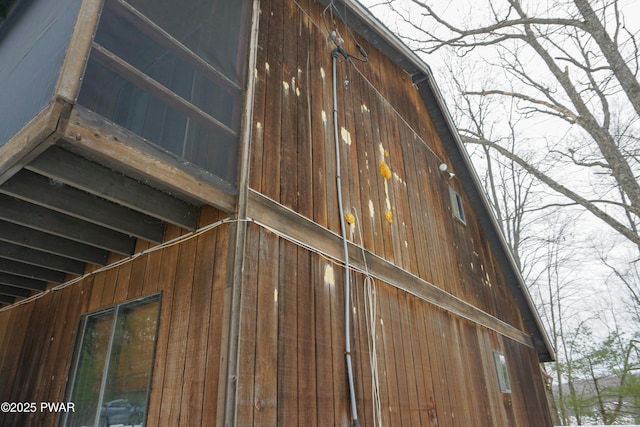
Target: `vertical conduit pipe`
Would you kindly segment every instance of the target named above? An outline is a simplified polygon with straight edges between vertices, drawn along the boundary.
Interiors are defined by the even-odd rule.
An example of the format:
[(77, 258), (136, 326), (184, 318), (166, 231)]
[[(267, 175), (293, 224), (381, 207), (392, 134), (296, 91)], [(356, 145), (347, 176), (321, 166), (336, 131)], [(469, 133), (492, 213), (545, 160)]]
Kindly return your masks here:
[(352, 365), (351, 354), (350, 298), (350, 268), (347, 237), (344, 214), (341, 185), (340, 156), (340, 149), (338, 129), (337, 88), (337, 59), (340, 55), (347, 56), (341, 47), (338, 46), (331, 51), (332, 61), (332, 79), (333, 101), (333, 116), (336, 164), (336, 177), (337, 193), (341, 233), (343, 242), (345, 277), (345, 353), (347, 374), (350, 398), (353, 427), (359, 427)]

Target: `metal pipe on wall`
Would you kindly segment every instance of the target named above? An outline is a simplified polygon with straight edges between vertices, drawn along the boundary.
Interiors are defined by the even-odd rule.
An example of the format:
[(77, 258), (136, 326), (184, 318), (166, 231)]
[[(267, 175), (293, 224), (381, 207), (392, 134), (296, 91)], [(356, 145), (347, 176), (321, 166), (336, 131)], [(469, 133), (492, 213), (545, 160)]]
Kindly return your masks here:
[(353, 427), (359, 427), (357, 411), (355, 391), (351, 355), (351, 336), (350, 307), (351, 303), (350, 268), (348, 248), (346, 227), (345, 223), (341, 185), (340, 158), (340, 149), (338, 128), (337, 87), (337, 60), (340, 55), (347, 56), (343, 49), (339, 45), (331, 51), (332, 61), (332, 80), (333, 102), (333, 113), (334, 135), (336, 158), (336, 178), (338, 205), (340, 221), (340, 225), (343, 244), (345, 271), (345, 352), (347, 375), (349, 389)]

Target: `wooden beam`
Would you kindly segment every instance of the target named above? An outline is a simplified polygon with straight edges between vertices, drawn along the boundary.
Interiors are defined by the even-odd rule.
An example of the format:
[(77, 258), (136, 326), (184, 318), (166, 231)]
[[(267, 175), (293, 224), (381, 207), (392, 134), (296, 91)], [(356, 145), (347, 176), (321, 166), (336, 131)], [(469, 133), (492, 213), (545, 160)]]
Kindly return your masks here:
[(16, 297), (25, 298), (31, 295), (31, 291), (27, 289), (21, 288), (16, 287), (8, 285), (0, 285), (0, 295), (7, 296), (11, 296)]
[(61, 256), (40, 251), (33, 249), (20, 246), (10, 243), (0, 244), (0, 257), (16, 261), (49, 269), (60, 271), (77, 275), (83, 274), (85, 270), (85, 263), (79, 261), (66, 258)]
[[(426, 281), (382, 258), (349, 242), (349, 258), (352, 265), (368, 272), (374, 277), (441, 308), (525, 345), (533, 347), (532, 337), (516, 328), (445, 291), (440, 287)], [(341, 237), (335, 233), (321, 226), (255, 191), (250, 191), (247, 215), (260, 224), (265, 225), (306, 246), (337, 260), (344, 259)]]
[(64, 272), (52, 270), (3, 258), (0, 258), (0, 272), (1, 272), (43, 281), (55, 283), (61, 283), (65, 281), (66, 274)]
[(55, 96), (66, 100), (74, 104), (82, 81), (82, 77), (98, 20), (100, 11), (104, 0), (83, 0), (80, 7), (74, 28), (69, 43), (54, 92)]
[(135, 236), (145, 240), (158, 243), (162, 241), (164, 226), (161, 220), (152, 217), (84, 192), (57, 181), (49, 179), (41, 175), (29, 171), (23, 170), (14, 175), (11, 179), (0, 186), (0, 193), (6, 194), (39, 206), (43, 207), (129, 235)]
[(0, 273), (0, 284), (38, 291), (44, 291), (46, 288), (46, 282), (42, 281), (9, 274), (5, 273)]
[(135, 242), (135, 238), (81, 220), (4, 195), (0, 195), (0, 219), (37, 230), (62, 237), (121, 254), (129, 255), (133, 253)]
[(65, 133), (65, 145), (86, 157), (140, 180), (180, 198), (189, 198), (203, 204), (207, 204), (226, 212), (235, 212), (237, 190), (229, 183), (216, 176), (190, 164), (172, 159), (170, 155), (155, 147), (133, 133), (117, 126), (83, 107), (75, 106)]
[(37, 115), (8, 141), (0, 147), (0, 183), (5, 182), (26, 164), (55, 142), (61, 136), (58, 132), (59, 125), (64, 122), (69, 115), (71, 109), (70, 105), (57, 101), (53, 101)]
[(131, 178), (70, 152), (57, 147), (52, 147), (26, 166), (27, 169), (57, 181), (74, 187), (99, 197), (184, 228), (195, 229), (197, 222), (199, 209), (195, 206), (180, 200), (170, 195), (154, 189), (148, 185)]
[(0, 220), (0, 241), (11, 243), (22, 246), (41, 251), (59, 255), (63, 257), (98, 265), (106, 265), (108, 255), (108, 251), (32, 229)]

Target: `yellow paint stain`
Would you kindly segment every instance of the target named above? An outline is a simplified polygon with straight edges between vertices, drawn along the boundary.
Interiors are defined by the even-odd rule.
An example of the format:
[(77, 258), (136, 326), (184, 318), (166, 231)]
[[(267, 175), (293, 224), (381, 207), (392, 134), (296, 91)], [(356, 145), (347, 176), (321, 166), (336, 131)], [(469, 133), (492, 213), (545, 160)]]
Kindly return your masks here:
[(391, 211), (386, 211), (384, 215), (386, 220), (390, 225), (393, 221), (393, 215)]
[(349, 213), (346, 213), (344, 217), (347, 224), (352, 225), (355, 223), (355, 217), (352, 213), (348, 212)]
[(380, 160), (379, 165), (380, 174), (387, 180), (391, 178), (392, 174), (391, 170), (384, 160)]

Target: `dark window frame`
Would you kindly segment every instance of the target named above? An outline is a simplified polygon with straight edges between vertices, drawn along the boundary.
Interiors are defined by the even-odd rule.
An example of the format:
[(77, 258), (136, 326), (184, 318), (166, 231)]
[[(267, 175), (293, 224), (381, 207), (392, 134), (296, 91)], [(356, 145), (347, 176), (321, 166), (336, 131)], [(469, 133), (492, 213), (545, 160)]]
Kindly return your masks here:
[[(96, 420), (100, 419), (100, 408), (103, 402), (106, 383), (106, 375), (110, 367), (108, 362), (113, 352), (113, 342), (116, 332), (115, 326), (118, 321), (118, 316), (121, 310), (152, 303), (157, 304), (157, 316), (155, 320), (155, 332), (147, 382), (147, 387), (145, 392), (146, 400), (144, 403), (145, 411), (142, 418), (142, 425), (146, 425), (146, 410), (148, 407), (155, 357), (161, 310), (162, 306), (161, 301), (162, 292), (158, 292), (138, 298), (121, 302), (95, 311), (83, 314), (80, 318), (77, 330), (76, 340), (70, 366), (65, 394), (69, 402), (73, 402), (72, 398), (78, 377), (77, 378), (81, 362), (81, 357), (89, 319), (95, 319), (104, 316), (113, 315), (111, 322), (111, 328), (108, 346), (106, 350), (105, 359), (107, 362), (102, 369), (102, 378), (100, 387), (99, 398), (96, 407)], [(74, 414), (67, 411), (59, 421), (61, 427), (69, 426), (69, 417)], [(76, 404), (74, 413), (80, 409)]]

